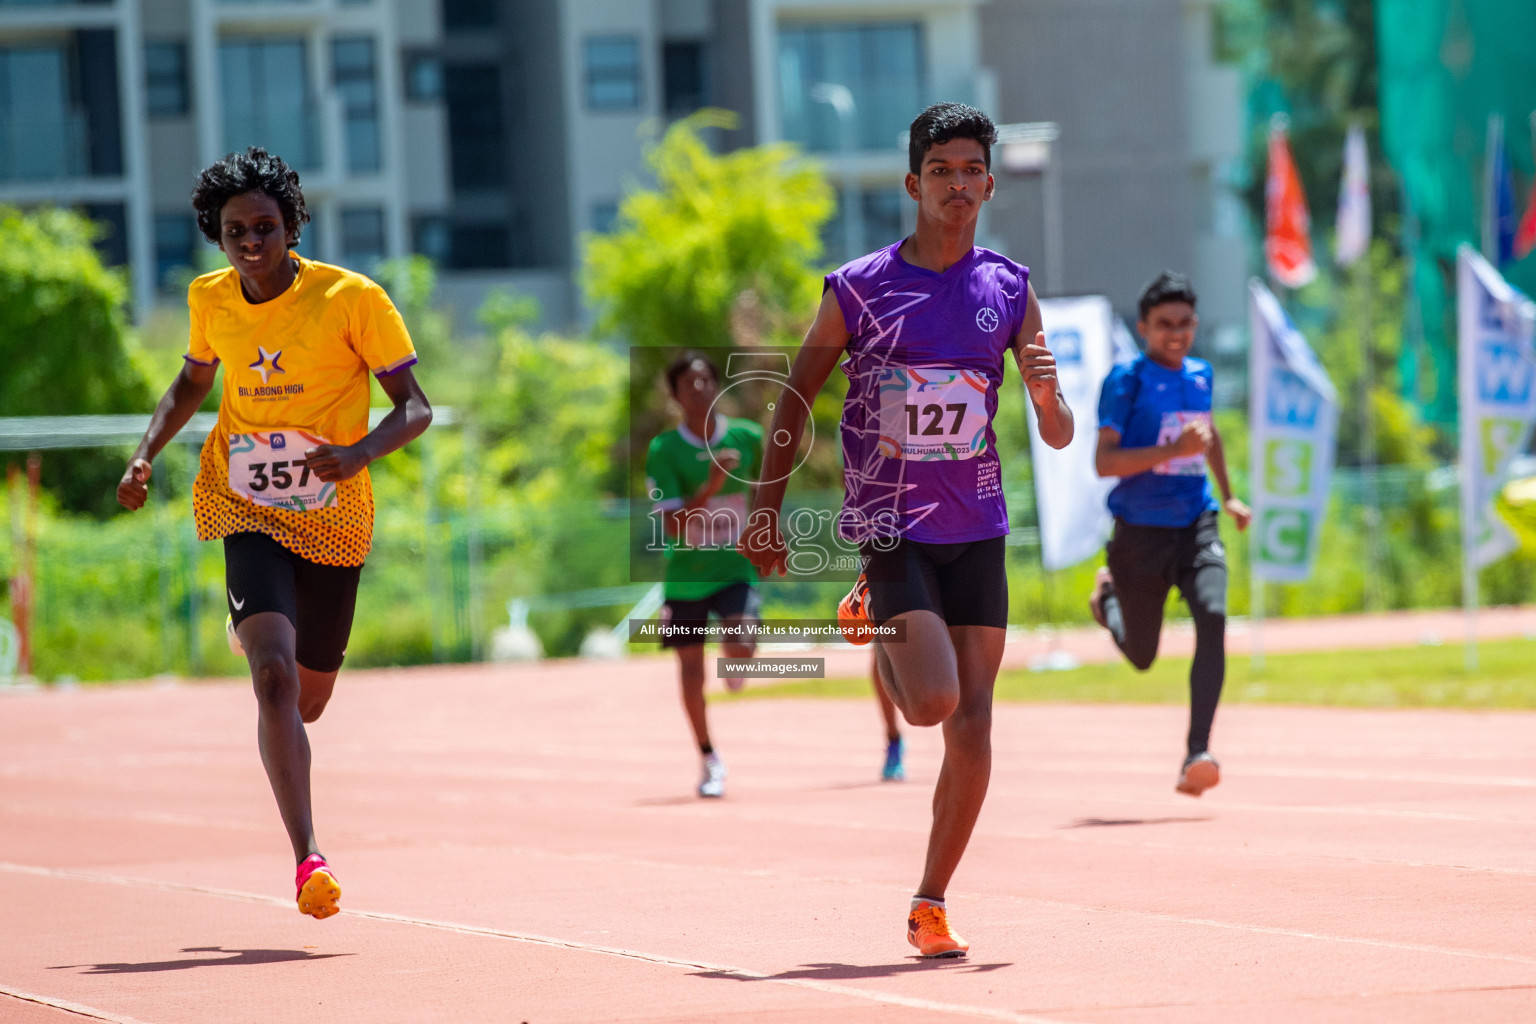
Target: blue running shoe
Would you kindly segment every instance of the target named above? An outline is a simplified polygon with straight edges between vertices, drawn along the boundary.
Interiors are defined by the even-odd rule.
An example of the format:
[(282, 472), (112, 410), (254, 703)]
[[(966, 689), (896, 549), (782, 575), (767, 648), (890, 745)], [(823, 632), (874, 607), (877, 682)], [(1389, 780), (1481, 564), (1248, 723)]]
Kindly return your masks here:
[(882, 781), (895, 782), (905, 781), (906, 777), (904, 766), (904, 741), (899, 737), (888, 742), (885, 761), (882, 771)]

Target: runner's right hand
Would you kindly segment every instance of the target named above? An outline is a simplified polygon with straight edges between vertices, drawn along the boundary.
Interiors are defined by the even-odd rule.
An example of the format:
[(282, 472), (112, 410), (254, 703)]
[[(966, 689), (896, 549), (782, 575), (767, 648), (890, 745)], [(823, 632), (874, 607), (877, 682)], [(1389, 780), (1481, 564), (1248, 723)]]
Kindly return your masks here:
[(136, 510), (142, 507), (147, 499), (147, 484), (152, 475), (152, 464), (145, 459), (137, 458), (131, 460), (117, 488), (116, 496), (121, 505), (130, 510)]
[(780, 532), (777, 512), (766, 509), (759, 509), (749, 514), (747, 525), (738, 542), (738, 549), (755, 567), (761, 577), (766, 578), (776, 571), (781, 577), (787, 574), (787, 547)]
[(741, 456), (738, 450), (732, 449), (721, 449), (712, 453), (712, 458), (709, 470), (710, 478), (710, 483), (716, 487), (723, 486), (727, 474), (736, 469), (741, 464)]
[(1213, 433), (1210, 424), (1203, 420), (1192, 420), (1184, 424), (1180, 434), (1172, 444), (1172, 454), (1176, 457), (1181, 457), (1202, 454), (1208, 449), (1213, 439)]

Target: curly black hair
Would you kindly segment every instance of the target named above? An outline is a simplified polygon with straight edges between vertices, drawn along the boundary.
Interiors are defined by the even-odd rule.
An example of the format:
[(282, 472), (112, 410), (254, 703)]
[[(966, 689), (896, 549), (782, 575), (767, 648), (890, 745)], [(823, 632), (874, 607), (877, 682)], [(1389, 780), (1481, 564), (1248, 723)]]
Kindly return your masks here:
[(1138, 301), (1138, 315), (1144, 321), (1153, 308), (1164, 303), (1175, 302), (1186, 303), (1192, 307), (1197, 306), (1197, 297), (1187, 276), (1169, 270), (1165, 270), (1145, 286)]
[(220, 219), (222, 209), (228, 200), (238, 195), (260, 192), (274, 199), (281, 209), (286, 230), (297, 243), (303, 224), (310, 220), (300, 183), (299, 175), (280, 158), (261, 147), (253, 146), (241, 153), (231, 153), (202, 171), (192, 191), (192, 201), (200, 230), (211, 243), (219, 244), (221, 240)]
[(712, 360), (701, 352), (690, 350), (675, 358), (666, 368), (665, 375), (670, 393), (676, 397), (678, 382), (682, 375), (692, 369), (695, 363), (703, 363), (716, 383), (720, 381), (719, 369)]
[(962, 103), (946, 102), (930, 105), (913, 121), (909, 129), (909, 166), (912, 174), (919, 174), (923, 157), (932, 146), (942, 144), (957, 138), (970, 138), (980, 143), (983, 149), (985, 166), (990, 170), (990, 151), (997, 138), (995, 123), (982, 111)]

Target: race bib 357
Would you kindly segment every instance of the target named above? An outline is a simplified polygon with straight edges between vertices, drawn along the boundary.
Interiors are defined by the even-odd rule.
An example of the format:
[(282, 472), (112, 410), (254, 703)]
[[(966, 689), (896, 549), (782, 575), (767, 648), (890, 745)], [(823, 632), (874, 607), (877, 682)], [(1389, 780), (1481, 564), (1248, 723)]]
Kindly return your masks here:
[(308, 467), (304, 454), (307, 449), (329, 442), (325, 439), (301, 430), (284, 428), (278, 430), (229, 435), (229, 482), (231, 489), (256, 504), (301, 511), (334, 507), (338, 504), (336, 484), (322, 481)]

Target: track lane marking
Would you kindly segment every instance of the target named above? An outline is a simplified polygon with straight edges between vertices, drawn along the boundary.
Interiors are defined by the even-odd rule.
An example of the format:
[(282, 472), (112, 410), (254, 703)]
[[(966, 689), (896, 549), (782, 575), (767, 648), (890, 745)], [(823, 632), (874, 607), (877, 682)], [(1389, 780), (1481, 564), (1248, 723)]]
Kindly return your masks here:
[(116, 1014), (81, 1004), (27, 992), (0, 985), (0, 995), (8, 996), (18, 1000), (61, 1010), (87, 1018), (117, 1024), (146, 1024), (144, 1022), (128, 1016)]
[[(760, 981), (834, 995), (931, 1012), (1007, 1022), (1011, 1024), (1071, 1024), (1062, 1020), (1017, 1013), (1005, 1009), (948, 1003), (905, 996), (812, 979), (786, 978), (735, 966), (675, 958), (621, 947), (612, 947), (533, 934), (374, 911), (347, 909), (347, 916), (389, 924), (397, 924), (478, 937), (493, 938)], [(75, 870), (55, 869), (0, 862), (0, 872), (212, 897), (291, 910), (291, 901), (252, 893)], [(131, 1018), (97, 1014), (100, 1019), (117, 1024), (145, 1024)], [(31, 1001), (62, 1008), (73, 1008), (46, 997), (33, 997)]]
[[(1077, 913), (1123, 915), (1180, 924), (1403, 951), (1536, 966), (1536, 958), (1416, 943), (1401, 942), (1121, 908), (1105, 908), (1032, 897), (959, 892), (960, 897), (1049, 907)], [(642, 952), (536, 935), (388, 913), (348, 909), (350, 916), (555, 946), (758, 977), (757, 973), (746, 969), (669, 958)], [(0, 862), (0, 872), (206, 896), (291, 909), (291, 901), (253, 893), (71, 869), (59, 869)], [(565, 855), (515, 848), (502, 851), (522, 855), (543, 853), (547, 857), (696, 871), (699, 866), (594, 855)], [(804, 881), (898, 888), (858, 879), (813, 877), (754, 869), (750, 875), (800, 882)], [(884, 995), (846, 986), (834, 986), (826, 990), (884, 1000)], [(779, 979), (764, 974), (760, 978), (782, 984), (833, 985), (808, 979)], [(1008, 1017), (999, 1019), (1037, 1021), (1043, 1018)], [(949, 1012), (969, 1012), (988, 1008), (968, 1008)]]

